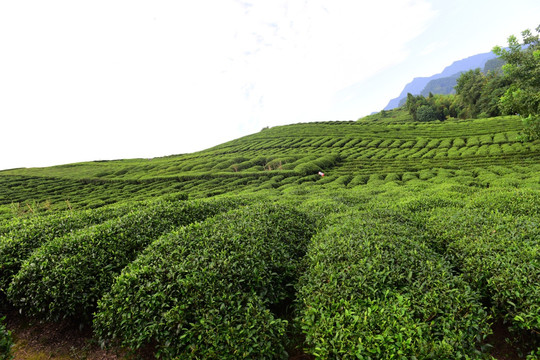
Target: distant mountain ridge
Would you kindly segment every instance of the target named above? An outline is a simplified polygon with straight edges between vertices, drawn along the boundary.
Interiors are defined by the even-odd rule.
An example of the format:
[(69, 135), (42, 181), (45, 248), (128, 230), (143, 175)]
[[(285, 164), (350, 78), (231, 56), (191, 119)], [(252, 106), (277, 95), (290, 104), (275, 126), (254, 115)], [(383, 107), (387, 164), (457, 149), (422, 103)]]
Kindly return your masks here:
[[(496, 58), (495, 54), (491, 52), (476, 55), (460, 60), (456, 61), (444, 69), (441, 73), (428, 77), (421, 77), (415, 78), (408, 84), (404, 88), (400, 95), (396, 98), (392, 99), (384, 109), (385, 110), (390, 110), (399, 107), (401, 102), (406, 98), (408, 93), (415, 95), (420, 95), (429, 83), (432, 89), (427, 91), (438, 95), (437, 88), (446, 82), (453, 80), (445, 78), (452, 78), (457, 79), (460, 73), (462, 72), (479, 68), (483, 69), (488, 61)], [(443, 87), (448, 88), (447, 83)], [(439, 79), (442, 81), (437, 82)]]

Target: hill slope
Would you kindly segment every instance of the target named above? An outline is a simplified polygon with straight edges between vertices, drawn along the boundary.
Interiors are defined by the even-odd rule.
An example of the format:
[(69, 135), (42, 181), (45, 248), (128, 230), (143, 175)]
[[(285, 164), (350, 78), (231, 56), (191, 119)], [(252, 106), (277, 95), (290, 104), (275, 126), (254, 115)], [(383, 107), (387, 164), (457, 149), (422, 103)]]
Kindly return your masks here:
[(195, 153), (158, 158), (79, 163), (45, 168), (0, 171), (0, 304), (45, 320), (67, 319), (91, 329), (104, 345), (124, 347), (169, 359), (179, 358), (262, 359), (364, 357), (446, 358), (519, 359), (518, 353), (534, 355), (540, 350), (538, 299), (540, 295), (540, 141), (525, 143), (516, 141), (522, 122), (516, 117), (422, 123), (414, 122), (399, 109), (348, 122), (305, 123), (274, 127)]
[(517, 141), (517, 134), (522, 124), (516, 117), (505, 117), (490, 119), (448, 121), (441, 123), (415, 123), (408, 121), (395, 121), (390, 117), (381, 122), (372, 116), (357, 122), (336, 122), (308, 123), (274, 127), (197, 153), (159, 158), (79, 163), (45, 168), (18, 169), (0, 172), (0, 205), (4, 206), (4, 213), (8, 213), (10, 204), (41, 204), (48, 202), (48, 206), (66, 207), (66, 199), (72, 206), (80, 208), (96, 207), (119, 201), (143, 199), (172, 192), (186, 192), (192, 197), (202, 197), (230, 192), (238, 192), (244, 185), (253, 190), (270, 188), (280, 191), (292, 183), (315, 180), (318, 170), (327, 173), (322, 183), (329, 183), (340, 178), (354, 178), (354, 184), (365, 183), (369, 178), (380, 177), (384, 179), (390, 174), (400, 181), (419, 176), (420, 172), (443, 168), (449, 171), (469, 171), (477, 174), (480, 168), (487, 171), (494, 166), (525, 166), (539, 163), (540, 149), (536, 143), (522, 143)]

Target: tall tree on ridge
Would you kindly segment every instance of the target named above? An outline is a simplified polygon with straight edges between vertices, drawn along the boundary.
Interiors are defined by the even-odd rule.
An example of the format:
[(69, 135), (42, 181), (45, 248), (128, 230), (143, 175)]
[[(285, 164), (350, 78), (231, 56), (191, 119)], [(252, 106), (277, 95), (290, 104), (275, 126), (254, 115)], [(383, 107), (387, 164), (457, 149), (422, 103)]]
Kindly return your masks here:
[(508, 49), (504, 49), (498, 46), (493, 49), (494, 53), (507, 62), (503, 67), (504, 72), (508, 77), (512, 83), (503, 96), (500, 101), (500, 105), (503, 112), (508, 114), (517, 113), (522, 117), (524, 126), (523, 133), (524, 140), (531, 140), (540, 139), (540, 25), (535, 29), (536, 36), (529, 30), (522, 31), (523, 44), (520, 44), (516, 37), (512, 35), (508, 39)]

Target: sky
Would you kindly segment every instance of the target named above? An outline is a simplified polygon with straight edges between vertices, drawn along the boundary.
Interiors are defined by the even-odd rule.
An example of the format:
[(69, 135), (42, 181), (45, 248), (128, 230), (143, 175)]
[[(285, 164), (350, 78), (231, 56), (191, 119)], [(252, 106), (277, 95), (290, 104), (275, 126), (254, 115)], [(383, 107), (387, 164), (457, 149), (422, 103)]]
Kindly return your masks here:
[(429, 76), (440, 72), (454, 61), (489, 51), (496, 45), (505, 45), (509, 35), (519, 36), (522, 30), (540, 25), (540, 1), (531, 0), (322, 0), (0, 0), (0, 169), (49, 166), (84, 161), (155, 157), (196, 152), (273, 126), (315, 121), (354, 120), (384, 108), (414, 77)]

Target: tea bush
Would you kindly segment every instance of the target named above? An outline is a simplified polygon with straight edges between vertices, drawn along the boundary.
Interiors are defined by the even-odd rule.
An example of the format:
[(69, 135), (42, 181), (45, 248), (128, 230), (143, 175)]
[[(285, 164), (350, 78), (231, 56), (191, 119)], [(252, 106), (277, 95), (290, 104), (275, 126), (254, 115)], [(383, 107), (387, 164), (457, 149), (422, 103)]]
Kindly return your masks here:
[[(474, 208), (434, 210), (424, 223), (433, 241), (446, 247), (448, 256), (464, 275), (467, 280), (491, 303), (495, 315), (512, 324), (512, 329), (524, 331), (529, 334), (536, 334), (537, 340), (540, 344), (540, 302), (540, 262), (538, 256), (540, 252), (540, 221), (538, 215), (528, 216), (505, 214), (496, 210)], [(521, 208), (510, 203), (515, 208)]]
[(387, 147), (392, 148), (398, 148), (402, 147), (402, 145), (406, 142), (403, 140), (395, 140)]
[(96, 333), (103, 339), (108, 339), (133, 349), (152, 343), (156, 345), (159, 355), (166, 358), (223, 359), (255, 358), (260, 359), (286, 358), (284, 351), (284, 334), (287, 323), (268, 310), (270, 306), (277, 305), (293, 296), (293, 286), (299, 274), (301, 260), (306, 250), (308, 241), (315, 231), (315, 221), (298, 211), (283, 205), (261, 204), (236, 210), (181, 229), (163, 237), (152, 245), (116, 279), (111, 291), (100, 301), (94, 322)]
[(425, 244), (418, 229), (396, 214), (386, 211), (372, 211), (368, 213), (354, 213), (341, 217), (337, 223), (318, 233), (313, 240), (307, 254), (307, 270), (301, 278), (298, 296), (300, 312), (297, 322), (305, 335), (307, 351), (319, 359), (435, 358), (439, 359), (482, 358), (477, 348), (489, 332), (486, 314), (479, 301), (479, 296), (458, 276), (453, 275), (451, 266)]
[(422, 148), (416, 152), (411, 154), (410, 157), (413, 158), (417, 158), (421, 157), (425, 154), (428, 153), (429, 149), (425, 148)]
[(13, 359), (13, 355), (12, 348), (14, 344), (10, 331), (5, 328), (4, 322), (5, 318), (1, 318), (0, 321), (0, 360), (9, 360)]
[(414, 140), (402, 140), (402, 145), (401, 143), (400, 148), (405, 149), (412, 148), (416, 143), (416, 141)]
[(368, 142), (365, 146), (369, 148), (376, 147), (380, 146), (378, 145), (384, 140), (380, 139), (373, 139), (375, 140), (371, 140), (369, 143)]
[[(74, 294), (82, 299), (92, 297), (94, 303), (108, 287), (73, 279), (88, 277), (100, 279), (113, 268), (110, 282), (120, 271), (120, 262), (109, 257), (101, 246), (124, 248), (138, 241), (137, 235), (123, 237), (120, 245), (105, 237), (95, 243), (95, 251), (81, 250), (86, 258), (63, 255), (59, 244), (66, 244), (66, 252), (75, 252), (75, 240), (84, 244), (97, 237), (94, 229), (106, 229), (91, 221), (72, 231), (47, 235), (55, 226), (55, 211), (94, 207), (125, 200), (145, 200), (173, 192), (188, 194), (191, 199), (211, 197), (226, 193), (251, 197), (265, 196), (316, 214), (319, 224), (326, 225), (346, 211), (385, 208), (399, 213), (406, 221), (375, 218), (372, 223), (397, 223), (409, 229), (411, 242), (418, 241), (421, 255), (431, 249), (447, 259), (452, 269), (480, 290), (485, 304), (498, 317), (510, 322), (519, 334), (539, 331), (533, 326), (535, 287), (532, 281), (537, 274), (537, 249), (533, 243), (538, 216), (540, 181), (540, 142), (516, 142), (522, 123), (517, 117), (468, 120), (449, 119), (440, 123), (420, 124), (388, 112), (387, 116), (356, 122), (331, 122), (277, 126), (200, 152), (161, 158), (92, 162), (37, 169), (14, 169), (0, 172), (0, 238), (0, 248), (9, 243), (0, 257), (0, 280), (4, 289), (32, 252), (51, 255), (46, 259), (35, 256), (43, 270), (33, 269), (31, 283), (44, 284), (35, 295), (41, 309), (55, 308), (55, 317), (64, 317), (63, 308), (86, 302), (73, 300)], [(187, 318), (190, 334), (202, 334), (184, 342), (212, 359), (229, 338), (251, 337), (246, 328), (268, 336), (255, 345), (261, 349), (283, 346), (279, 339), (285, 326), (275, 313), (283, 304), (271, 304), (257, 293), (243, 291), (231, 294), (226, 292), (212, 293), (205, 304), (225, 304), (216, 308), (209, 305), (195, 315), (199, 322)], [(415, 329), (426, 333), (423, 323), (409, 310), (418, 300), (407, 293), (391, 291), (365, 306), (378, 315), (381, 331), (387, 313), (389, 324), (404, 318), (402, 334), (418, 340)], [(29, 285), (32, 289), (20, 290), (28, 306), (41, 285)], [(208, 323), (224, 336), (217, 338), (205, 335)], [(396, 245), (407, 254), (409, 244), (401, 235)], [(43, 231), (31, 231), (33, 221), (41, 222)], [(34, 211), (51, 217), (32, 221)], [(153, 220), (141, 220), (138, 227), (153, 226)], [(154, 239), (153, 235), (139, 242), (140, 248)], [(77, 266), (91, 275), (74, 275)], [(250, 357), (247, 341), (241, 356)], [(21, 240), (5, 240), (8, 232)], [(8, 222), (14, 215), (28, 218)], [(397, 332), (390, 325), (388, 339)], [(355, 304), (356, 298), (338, 300)], [(99, 258), (98, 269), (89, 264)], [(324, 178), (315, 174), (321, 170), (327, 174)], [(167, 317), (166, 324), (173, 326), (174, 321)], [(504, 238), (521, 246), (508, 245)], [(59, 249), (52, 251), (51, 239)], [(166, 339), (161, 351), (167, 353)], [(389, 310), (393, 300), (397, 310)], [(442, 358), (460, 357), (457, 353)]]
[(493, 143), (496, 144), (500, 144), (505, 143), (508, 141), (505, 133), (497, 133), (499, 134), (495, 134), (493, 138)]
[(446, 138), (448, 139), (443, 139), (440, 143), (438, 147), (441, 148), (450, 148), (452, 147), (453, 139)]
[(460, 148), (465, 146), (465, 140), (461, 138), (455, 138), (452, 145), (454, 146), (452, 147)]
[(467, 147), (478, 146), (480, 145), (480, 140), (478, 136), (472, 136), (468, 138), (466, 140)]
[(480, 145), (489, 145), (493, 143), (493, 136), (491, 135), (484, 135), (479, 137), (479, 141)]
[(43, 316), (48, 319), (79, 318), (83, 321), (88, 320), (95, 308), (98, 300), (110, 287), (116, 275), (128, 264), (148, 245), (162, 234), (176, 227), (198, 221), (238, 205), (238, 200), (225, 199), (216, 201), (160, 202), (126, 215), (63, 237), (57, 238), (47, 243), (34, 252), (22, 265), (21, 269), (14, 277), (8, 291), (8, 300), (29, 314)]
[(380, 143), (378, 145), (379, 148), (387, 148), (395, 141), (392, 139), (388, 139), (384, 140)]
[(441, 142), (441, 140), (439, 139), (431, 139), (425, 146), (426, 148), (431, 149), (437, 148)]
[(312, 162), (307, 162), (309, 163), (304, 163), (297, 165), (294, 169), (294, 171), (301, 175), (305, 176), (310, 175), (316, 174), (320, 171), (322, 170), (321, 167)]
[[(496, 188), (491, 189), (487, 189), (481, 192), (476, 193), (468, 199), (467, 206), (471, 208), (488, 211), (494, 211), (516, 216), (528, 216), (534, 219), (540, 217), (540, 194), (538, 191), (526, 189)], [(497, 170), (502, 173), (505, 170), (499, 169)]]
[(55, 238), (71, 233), (86, 227), (101, 223), (107, 220), (118, 217), (145, 205), (141, 203), (129, 203), (124, 205), (116, 205), (100, 209), (71, 212), (65, 212), (52, 214), (48, 216), (39, 216), (27, 219), (17, 222), (17, 226), (13, 226), (12, 230), (0, 235), (0, 291), (5, 292), (12, 278), (19, 270), (22, 262), (29, 256), (32, 251)]
[(359, 185), (363, 185), (367, 183), (370, 177), (368, 176), (370, 175), (356, 175), (347, 186), (352, 187)]
[(367, 183), (370, 184), (377, 184), (384, 180), (385, 176), (381, 174), (373, 174), (371, 175), (370, 175), (368, 180)]
[(416, 180), (418, 179), (418, 175), (416, 173), (410, 172), (405, 172), (402, 177), (402, 181), (407, 182), (405, 181)]
[(393, 173), (388, 173), (385, 178), (385, 181), (401, 181), (401, 176), (399, 174)]
[(424, 138), (419, 138), (416, 143), (413, 147), (418, 148), (424, 148), (428, 145), (427, 144), (432, 140)]

